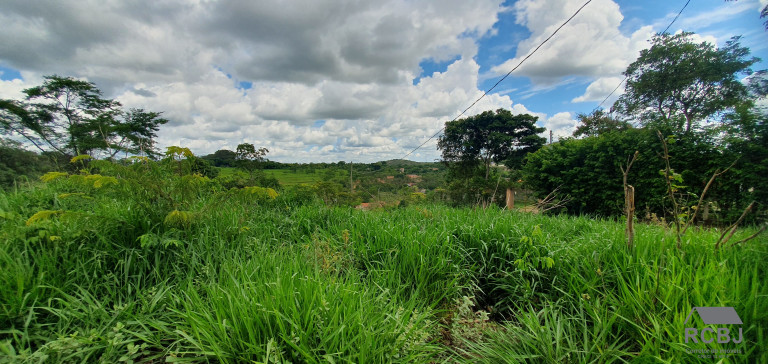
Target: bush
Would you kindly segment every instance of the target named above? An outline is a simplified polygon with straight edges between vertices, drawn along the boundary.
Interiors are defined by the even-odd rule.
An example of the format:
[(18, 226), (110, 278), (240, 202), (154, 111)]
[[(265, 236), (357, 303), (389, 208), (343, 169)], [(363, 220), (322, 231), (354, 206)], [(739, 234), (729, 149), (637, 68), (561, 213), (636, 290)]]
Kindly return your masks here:
[[(628, 183), (635, 187), (635, 204), (639, 214), (648, 211), (663, 217), (670, 205), (665, 180), (660, 172), (665, 168), (664, 161), (660, 156), (662, 145), (654, 129), (631, 129), (626, 131), (610, 133), (599, 136), (576, 139), (569, 138), (547, 146), (528, 156), (523, 171), (525, 181), (540, 199), (559, 187), (559, 194), (570, 196), (571, 200), (566, 206), (568, 212), (574, 214), (588, 214), (604, 216), (617, 216), (623, 213), (624, 202), (621, 166), (626, 164), (628, 159), (636, 150), (640, 153), (629, 174)], [(669, 146), (671, 168), (682, 177), (684, 186), (678, 191), (680, 203), (689, 206), (696, 204), (699, 195), (716, 168), (726, 168), (732, 157), (717, 148), (711, 138), (704, 134), (690, 134), (671, 138)], [(707, 193), (710, 198), (717, 196), (718, 190), (716, 186)], [(724, 199), (718, 202), (723, 206), (733, 206), (733, 201)], [(733, 176), (724, 175), (719, 182), (727, 180)]]
[(0, 188), (5, 188), (13, 186), (16, 181), (23, 179), (35, 179), (44, 173), (53, 170), (54, 166), (48, 158), (29, 151), (8, 146), (0, 146)]

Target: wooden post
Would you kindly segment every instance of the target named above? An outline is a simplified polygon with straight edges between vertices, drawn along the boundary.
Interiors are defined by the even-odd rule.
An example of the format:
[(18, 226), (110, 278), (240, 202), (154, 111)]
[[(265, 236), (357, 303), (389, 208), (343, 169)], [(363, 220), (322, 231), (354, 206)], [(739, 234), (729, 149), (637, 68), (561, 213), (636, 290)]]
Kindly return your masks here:
[(508, 188), (506, 191), (506, 208), (510, 210), (514, 208), (514, 191), (513, 193), (512, 189)]
[(633, 221), (635, 209), (634, 198), (634, 194), (635, 190), (633, 186), (627, 184), (625, 192), (625, 202), (627, 222), (626, 229), (627, 244), (629, 248), (633, 248), (634, 234), (634, 230)]
[(635, 211), (634, 196), (634, 187), (628, 184), (628, 174), (632, 165), (639, 155), (639, 151), (635, 151), (632, 157), (628, 158), (626, 170), (622, 165), (620, 168), (623, 174), (623, 182), (625, 202), (625, 211), (627, 222), (626, 231), (627, 245), (629, 249), (633, 248), (634, 234), (633, 220)]

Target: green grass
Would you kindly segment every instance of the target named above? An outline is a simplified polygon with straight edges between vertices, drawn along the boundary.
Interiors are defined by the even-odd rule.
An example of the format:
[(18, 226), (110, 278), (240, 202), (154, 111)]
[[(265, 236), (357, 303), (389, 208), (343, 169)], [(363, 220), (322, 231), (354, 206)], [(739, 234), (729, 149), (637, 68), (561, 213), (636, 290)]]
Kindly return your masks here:
[[(273, 199), (239, 191), (219, 191), (205, 179), (174, 179), (167, 176), (148, 187), (149, 171), (119, 170), (120, 184), (95, 188), (75, 179), (61, 179), (26, 190), (0, 194), (0, 362), (247, 362), (368, 363), (391, 362), (541, 362), (552, 363), (615, 362), (713, 362), (685, 352), (697, 348), (739, 348), (746, 354), (729, 356), (724, 362), (767, 362), (768, 289), (763, 282), (768, 272), (768, 242), (764, 235), (742, 246), (713, 250), (719, 231), (697, 230), (686, 235), (682, 250), (676, 250), (674, 236), (657, 226), (637, 225), (636, 249), (626, 250), (621, 223), (577, 217), (545, 216), (499, 210), (457, 209), (440, 206), (413, 206), (403, 209), (368, 211), (329, 207), (292, 197), (290, 190)], [(684, 321), (692, 306), (734, 306), (743, 322), (743, 344), (684, 344)], [(188, 211), (187, 222), (170, 226), (163, 221), (171, 210)], [(40, 210), (64, 211), (28, 225), (26, 221)], [(751, 234), (748, 228), (733, 239)], [(131, 183), (138, 175), (143, 183)]]
[(277, 178), (281, 184), (287, 186), (301, 184), (313, 184), (322, 180), (322, 175), (320, 174), (303, 172), (304, 171), (296, 171), (296, 172), (289, 170), (277, 169), (264, 171), (268, 175)]
[[(322, 173), (309, 173), (305, 171), (294, 171), (287, 169), (271, 169), (263, 171), (267, 177), (276, 177), (282, 186), (289, 186), (303, 184), (313, 184), (322, 180)], [(220, 174), (224, 176), (236, 174), (240, 171), (235, 168), (224, 167), (220, 169)], [(246, 172), (245, 176), (247, 176)]]

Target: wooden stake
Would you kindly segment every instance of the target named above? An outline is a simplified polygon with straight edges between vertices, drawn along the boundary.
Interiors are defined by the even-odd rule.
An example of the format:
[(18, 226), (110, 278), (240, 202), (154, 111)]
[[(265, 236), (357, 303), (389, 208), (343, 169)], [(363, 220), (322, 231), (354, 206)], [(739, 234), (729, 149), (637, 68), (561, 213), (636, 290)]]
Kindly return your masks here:
[(512, 190), (513, 189), (508, 188), (506, 191), (506, 206), (508, 210), (510, 210), (514, 208), (514, 194)]
[(623, 180), (625, 203), (625, 214), (627, 219), (626, 234), (628, 248), (632, 249), (634, 238), (634, 230), (633, 221), (635, 209), (634, 198), (634, 194), (635, 190), (634, 187), (628, 184), (628, 175), (632, 165), (636, 160), (640, 151), (636, 151), (627, 161), (627, 165), (626, 170), (622, 165), (620, 168), (623, 174)]
[(627, 245), (629, 248), (633, 248), (634, 234), (634, 229), (633, 222), (635, 210), (634, 195), (635, 190), (633, 186), (627, 184), (627, 188), (625, 198), (627, 224), (626, 227)]

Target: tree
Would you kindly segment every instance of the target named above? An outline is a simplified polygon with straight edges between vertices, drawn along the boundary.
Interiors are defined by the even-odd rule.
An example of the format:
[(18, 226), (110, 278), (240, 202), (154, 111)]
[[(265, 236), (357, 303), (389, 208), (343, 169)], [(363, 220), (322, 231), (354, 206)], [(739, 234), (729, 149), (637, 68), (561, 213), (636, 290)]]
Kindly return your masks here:
[(202, 157), (203, 159), (207, 160), (217, 167), (236, 167), (237, 153), (233, 151), (225, 149), (220, 149), (222, 150), (218, 150), (212, 154)]
[(631, 125), (627, 122), (613, 117), (602, 109), (598, 109), (589, 114), (580, 113), (577, 117), (580, 123), (577, 127), (573, 134), (574, 137), (582, 137), (598, 136), (607, 133), (617, 131), (623, 131), (631, 128)]
[(260, 165), (265, 159), (266, 154), (269, 152), (268, 149), (262, 147), (257, 150), (253, 144), (247, 143), (243, 143), (238, 145), (236, 150), (237, 160), (240, 167), (248, 171), (251, 179), (253, 179), (253, 174), (254, 170), (258, 169)]
[(112, 150), (111, 158), (115, 156), (118, 152), (124, 152), (138, 155), (145, 154), (150, 157), (154, 158), (160, 155), (155, 146), (155, 141), (160, 125), (166, 124), (168, 120), (160, 117), (162, 113), (158, 112), (152, 112), (141, 109), (132, 108), (127, 112), (121, 114), (123, 120), (116, 120), (111, 124), (106, 124), (102, 131), (107, 148)]
[(489, 177), (491, 169), (491, 163), (504, 163), (510, 168), (519, 168), (525, 155), (538, 149), (545, 144), (546, 139), (539, 136), (545, 129), (534, 125), (538, 118), (528, 114), (513, 115), (509, 110), (499, 109), (495, 111), (487, 111), (474, 116), (445, 123), (445, 133), (438, 139), (438, 149), (442, 150), (443, 160), (450, 163), (455, 168), (467, 170), (480, 166), (485, 180)]
[(24, 90), (25, 100), (0, 100), (0, 129), (3, 133), (22, 137), (41, 151), (52, 151), (69, 156), (103, 151), (111, 158), (121, 151), (135, 154), (143, 152), (151, 155), (155, 152), (153, 142), (160, 124), (168, 123), (166, 119), (160, 118), (160, 113), (148, 112), (141, 109), (134, 109), (124, 113), (119, 102), (102, 97), (101, 91), (91, 82), (53, 75), (45, 77), (42, 85)]
[(615, 106), (620, 112), (637, 118), (644, 124), (659, 122), (672, 126), (676, 130), (682, 130), (687, 134), (703, 120), (737, 105), (747, 96), (747, 88), (738, 80), (737, 75), (752, 72), (748, 67), (760, 60), (749, 56), (749, 49), (739, 45), (739, 37), (734, 37), (719, 49), (707, 42), (698, 42), (694, 40), (693, 33), (683, 32), (674, 36), (666, 33), (654, 35), (651, 48), (641, 51), (640, 57), (628, 67), (624, 74), (627, 78), (625, 94), (620, 97)]

